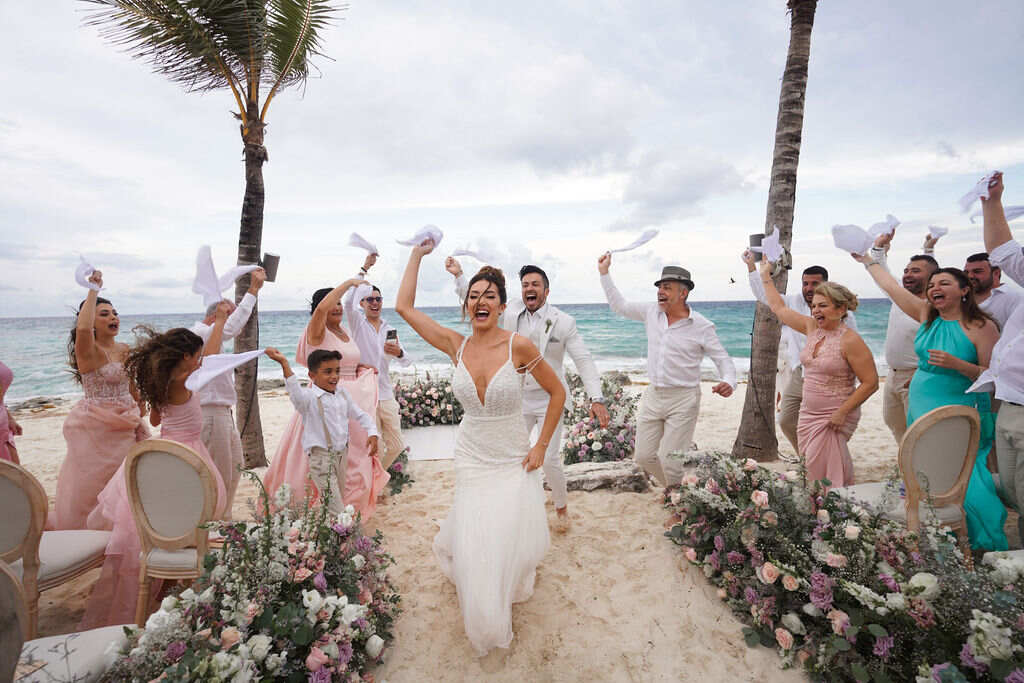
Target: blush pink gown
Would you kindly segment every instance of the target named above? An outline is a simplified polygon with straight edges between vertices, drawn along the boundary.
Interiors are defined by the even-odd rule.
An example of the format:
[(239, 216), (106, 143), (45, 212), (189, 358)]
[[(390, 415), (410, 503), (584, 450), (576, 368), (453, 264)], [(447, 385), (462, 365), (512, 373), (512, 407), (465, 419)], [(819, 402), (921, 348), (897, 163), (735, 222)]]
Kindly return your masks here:
[[(10, 448), (14, 446), (14, 435), (10, 432), (9, 414), (6, 405), (0, 400), (0, 460), (6, 460), (15, 464), (20, 464), (15, 451)], [(13, 372), (4, 364), (0, 361), (0, 386), (5, 394), (13, 380)]]
[(54, 526), (57, 530), (86, 528), (86, 520), (90, 512), (97, 504), (97, 495), (108, 483), (135, 442), (149, 437), (149, 430), (139, 413), (139, 408), (129, 389), (129, 381), (120, 363), (112, 360), (97, 370), (82, 374), (82, 384), (85, 397), (73, 407), (63, 425), (63, 432), (67, 447), (67, 453), (60, 470), (56, 489)]
[[(106, 558), (99, 578), (93, 588), (81, 626), (82, 629), (134, 622), (138, 594), (141, 544), (128, 498), (123, 463), (97, 498), (98, 504), (88, 517), (89, 528), (113, 531), (106, 549)], [(197, 391), (193, 393), (185, 404), (164, 406), (161, 410), (161, 438), (179, 442), (193, 449), (208, 466), (216, 482), (217, 496), (214, 519), (221, 518), (227, 499), (224, 483), (219, 472), (201, 440), (202, 414)], [(161, 582), (153, 580), (153, 595), (159, 591)]]
[[(365, 521), (374, 513), (378, 496), (390, 478), (376, 457), (371, 457), (366, 446), (367, 433), (356, 421), (349, 420), (348, 464), (344, 479), (339, 475), (344, 503), (353, 505)], [(276, 454), (264, 477), (264, 484), (270, 496), (285, 482), (291, 485), (294, 503), (301, 503), (304, 499), (306, 487), (310, 489), (312, 502), (318, 501), (320, 493), (309, 476), (308, 460), (302, 448), (302, 417), (294, 412), (286, 427)], [(356, 370), (360, 360), (360, 353), (355, 341), (344, 342), (329, 330), (325, 331), (324, 339), (318, 347), (307, 342), (308, 325), (297, 345), (296, 362), (306, 367), (309, 354), (316, 349), (335, 350), (342, 354), (340, 384), (346, 389), (362, 410), (375, 417), (378, 397), (378, 387), (376, 371), (364, 369), (357, 377)]]
[(827, 331), (819, 328), (807, 337), (807, 342), (800, 355), (804, 377), (803, 393), (797, 430), (799, 451), (804, 458), (810, 480), (828, 479), (833, 487), (843, 487), (854, 483), (853, 465), (848, 446), (848, 442), (859, 422), (860, 407), (850, 412), (840, 430), (829, 429), (830, 417), (855, 390), (856, 376), (841, 352), (840, 339), (848, 329), (842, 322), (835, 330)]

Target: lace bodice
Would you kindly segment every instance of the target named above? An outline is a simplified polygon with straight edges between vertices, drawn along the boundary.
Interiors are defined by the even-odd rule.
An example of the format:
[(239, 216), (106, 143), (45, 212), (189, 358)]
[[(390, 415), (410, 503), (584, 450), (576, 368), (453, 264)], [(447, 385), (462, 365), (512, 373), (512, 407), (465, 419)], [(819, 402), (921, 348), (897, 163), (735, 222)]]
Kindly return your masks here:
[(821, 390), (836, 395), (847, 396), (854, 390), (856, 377), (851, 367), (842, 354), (840, 337), (849, 329), (842, 323), (834, 330), (825, 330), (820, 327), (807, 337), (807, 341), (800, 355), (800, 359), (803, 366), (804, 382), (814, 384)]
[(124, 403), (131, 404), (135, 402), (131, 394), (129, 381), (120, 362), (112, 361), (95, 370), (82, 374), (81, 378), (86, 401), (91, 401)]
[(466, 415), (473, 417), (495, 417), (520, 416), (522, 411), (522, 376), (515, 371), (511, 356), (511, 350), (513, 334), (509, 342), (509, 358), (491, 379), (485, 390), (483, 405), (481, 404), (475, 382), (462, 361), (462, 355), (469, 337), (464, 340), (457, 357), (457, 365), (452, 382), (453, 392), (464, 408)]

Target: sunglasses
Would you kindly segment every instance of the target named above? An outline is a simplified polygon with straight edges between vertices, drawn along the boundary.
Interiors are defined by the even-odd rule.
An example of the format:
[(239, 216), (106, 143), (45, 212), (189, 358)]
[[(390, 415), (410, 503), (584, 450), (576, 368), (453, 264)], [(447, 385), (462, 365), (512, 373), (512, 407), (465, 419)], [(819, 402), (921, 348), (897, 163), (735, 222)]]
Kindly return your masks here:
[(383, 299), (381, 296), (371, 296), (363, 298), (363, 300), (369, 303), (381, 303)]

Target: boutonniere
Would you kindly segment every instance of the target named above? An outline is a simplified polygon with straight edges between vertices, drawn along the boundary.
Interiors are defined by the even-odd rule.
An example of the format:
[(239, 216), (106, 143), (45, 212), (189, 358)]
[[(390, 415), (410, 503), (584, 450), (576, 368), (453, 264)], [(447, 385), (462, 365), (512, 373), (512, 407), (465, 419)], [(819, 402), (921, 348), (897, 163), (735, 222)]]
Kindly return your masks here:
[(553, 323), (551, 319), (547, 319), (545, 325), (545, 334), (547, 334), (550, 330)]

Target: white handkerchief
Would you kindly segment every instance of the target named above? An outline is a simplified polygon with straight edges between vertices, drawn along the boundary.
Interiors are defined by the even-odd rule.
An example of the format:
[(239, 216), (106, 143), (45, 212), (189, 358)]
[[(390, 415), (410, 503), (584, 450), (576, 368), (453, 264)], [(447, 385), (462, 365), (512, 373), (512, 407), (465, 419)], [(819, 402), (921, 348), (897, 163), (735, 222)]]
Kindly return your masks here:
[(778, 227), (773, 225), (773, 231), (764, 237), (760, 247), (750, 247), (750, 250), (756, 253), (763, 253), (768, 261), (772, 263), (777, 263), (783, 254), (783, 249), (780, 243), (780, 233)]
[(356, 303), (361, 302), (365, 297), (369, 296), (373, 293), (373, 289), (372, 285), (368, 284), (362, 284), (357, 287), (353, 296)]
[(872, 238), (876, 238), (884, 234), (890, 235), (894, 233), (895, 229), (900, 225), (900, 221), (894, 216), (888, 213), (885, 221), (874, 224), (869, 228), (868, 233)]
[(371, 254), (379, 254), (377, 247), (354, 231), (350, 236), (348, 244), (351, 246), (360, 248), (365, 250)]
[(937, 239), (949, 233), (949, 229), (945, 227), (937, 226), (932, 225), (928, 227), (929, 233), (931, 237)]
[(263, 354), (265, 350), (256, 350), (240, 353), (231, 353), (215, 354), (203, 357), (201, 366), (188, 377), (185, 383), (186, 388), (192, 391), (198, 391), (213, 379), (242, 365)]
[(641, 236), (625, 247), (609, 250), (610, 253), (624, 252), (638, 248), (650, 241), (660, 233), (657, 229), (651, 229), (644, 232)]
[(92, 275), (95, 270), (89, 263), (85, 261), (84, 257), (80, 255), (80, 264), (76, 267), (75, 274), (75, 279), (78, 284), (88, 289), (96, 291), (100, 291), (101, 288), (95, 283), (89, 282), (88, 278)]
[(192, 291), (203, 296), (204, 306), (209, 306), (222, 300), (222, 293), (234, 284), (237, 279), (243, 275), (258, 269), (259, 265), (245, 265), (232, 267), (219, 279), (212, 263), (212, 254), (209, 245), (203, 245), (198, 251), (196, 261), (196, 274), (193, 284)]
[[(1012, 206), (1007, 206), (1003, 208), (1007, 222), (1012, 221), (1024, 215), (1024, 205), (1016, 205)], [(970, 219), (971, 223), (976, 223), (976, 218), (983, 217), (983, 211), (977, 211), (971, 215)]]
[(493, 261), (476, 251), (468, 249), (456, 249), (452, 254), (453, 257), (462, 256), (469, 256), (485, 264), (492, 263)]
[(834, 225), (831, 230), (835, 246), (850, 253), (862, 255), (867, 253), (870, 249), (874, 241), (867, 231), (860, 227), (855, 225)]
[(396, 240), (399, 244), (407, 246), (416, 246), (421, 244), (429, 238), (434, 242), (435, 249), (439, 245), (443, 237), (443, 233), (436, 225), (428, 224), (417, 231), (413, 237), (407, 240)]
[(985, 393), (995, 391), (995, 378), (992, 374), (989, 369), (985, 369), (977, 379), (964, 393), (985, 392)]
[(977, 182), (976, 185), (959, 200), (962, 212), (967, 212), (977, 199), (989, 199), (989, 184), (996, 172), (993, 172), (986, 175)]

